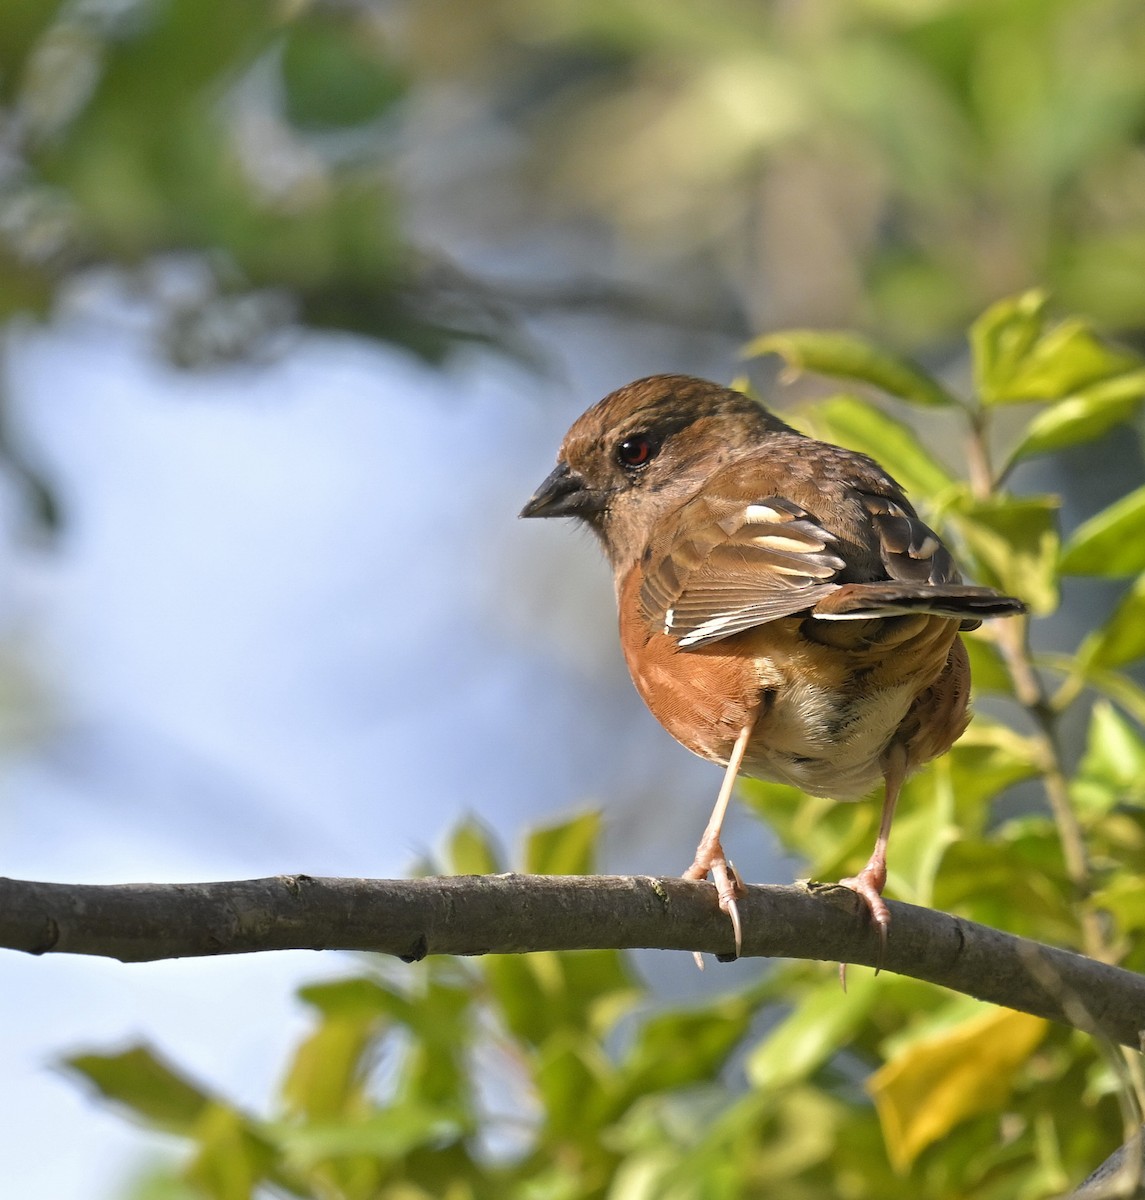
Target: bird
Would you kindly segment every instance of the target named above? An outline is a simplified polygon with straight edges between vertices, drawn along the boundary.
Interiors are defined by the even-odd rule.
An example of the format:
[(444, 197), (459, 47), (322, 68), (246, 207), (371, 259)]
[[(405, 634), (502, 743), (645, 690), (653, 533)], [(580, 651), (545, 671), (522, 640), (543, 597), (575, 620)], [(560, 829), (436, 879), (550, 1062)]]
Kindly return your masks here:
[(613, 570), (621, 647), (636, 689), (654, 716), (687, 749), (726, 768), (715, 806), (684, 878), (714, 881), (720, 907), (731, 920), (736, 958), (742, 951), (742, 882), (721, 845), (722, 826), (738, 775), (793, 785), (809, 794), (841, 801), (857, 801), (885, 786), (876, 844), (864, 869), (839, 882), (859, 896), (878, 935), (881, 964), (891, 920), (885, 898), (888, 839), (901, 786), (912, 772), (950, 749), (969, 723), (970, 666), (960, 632), (1026, 610), (1020, 599), (963, 582), (948, 548), (918, 514), (900, 485), (869, 456), (803, 435), (744, 392), (686, 375), (658, 373), (618, 388), (581, 415), (567, 431), (554, 468), (521, 510), (522, 518), (576, 518), (595, 533)]

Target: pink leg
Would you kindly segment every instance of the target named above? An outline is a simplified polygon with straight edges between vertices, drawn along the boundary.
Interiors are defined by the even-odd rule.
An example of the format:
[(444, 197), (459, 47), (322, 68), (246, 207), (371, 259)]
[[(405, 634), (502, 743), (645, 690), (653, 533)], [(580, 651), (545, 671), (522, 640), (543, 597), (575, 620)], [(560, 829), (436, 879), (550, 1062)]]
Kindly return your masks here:
[[(742, 883), (726, 856), (720, 841), (720, 833), (733, 790), (755, 722), (753, 718), (741, 731), (736, 740), (714, 808), (696, 852), (694, 862), (683, 874), (684, 879), (705, 880), (710, 872), (715, 883), (721, 909), (727, 913), (732, 923), (736, 957), (740, 956), (742, 945), (742, 928), (736, 900), (743, 892)], [(699, 967), (703, 969), (702, 957), (697, 951), (694, 955)]]
[(906, 757), (904, 749), (896, 744), (889, 748), (884, 758), (885, 796), (876, 844), (867, 864), (858, 875), (840, 880), (841, 885), (853, 890), (864, 900), (877, 929), (880, 943), (879, 956), (879, 968), (885, 955), (888, 933), (891, 919), (889, 910), (882, 896), (886, 881), (886, 865), (889, 834), (899, 793), (906, 776)]

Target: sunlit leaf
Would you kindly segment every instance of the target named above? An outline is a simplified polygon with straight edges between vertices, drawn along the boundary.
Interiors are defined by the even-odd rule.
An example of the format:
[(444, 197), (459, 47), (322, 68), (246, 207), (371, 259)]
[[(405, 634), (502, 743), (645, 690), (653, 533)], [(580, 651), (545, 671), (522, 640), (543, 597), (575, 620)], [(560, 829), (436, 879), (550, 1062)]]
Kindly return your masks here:
[(991, 838), (969, 837), (950, 845), (935, 880), (933, 906), (964, 915), (1015, 934), (1072, 945), (1077, 939), (1077, 918), (1057, 832), (1047, 817), (1029, 817), (1008, 820)]
[(985, 405), (1006, 399), (1009, 385), (1041, 334), (1048, 297), (1041, 291), (1029, 291), (1019, 296), (999, 301), (986, 310), (972, 325), (969, 333), (976, 393)]
[(529, 1044), (539, 1045), (552, 1029), (546, 994), (541, 982), (543, 971), (535, 961), (540, 956), (494, 955), (486, 958), (482, 963), (482, 970), (490, 988), (500, 1018), (514, 1036)]
[(475, 1016), (474, 1012), (481, 981), (475, 973), (471, 981), (452, 982), (431, 976), (424, 987), (409, 997), (408, 1016), (403, 1018), (412, 1035), (400, 1072), (402, 1093), (406, 1099), (445, 1107), (455, 1102), (457, 1095), (466, 1093), (467, 1058), (474, 1038)]
[(1142, 574), (1124, 598), (1104, 627), (1088, 635), (1079, 649), (1079, 658), (1084, 672), (1091, 665), (1099, 667), (1117, 667), (1136, 661), (1145, 655), (1145, 574)]
[(615, 1070), (596, 1041), (567, 1031), (545, 1043), (535, 1070), (534, 1079), (544, 1105), (547, 1127), (558, 1136), (575, 1136), (596, 1128), (604, 1112), (604, 1101), (613, 1084)]
[(275, 1163), (275, 1148), (262, 1139), (254, 1135), (245, 1119), (233, 1109), (222, 1105), (211, 1105), (202, 1115), (196, 1132), (197, 1152), (188, 1169), (188, 1177), (212, 1200), (251, 1200), (256, 1188), (273, 1170)]
[(815, 405), (808, 419), (818, 437), (869, 455), (901, 484), (911, 496), (929, 498), (938, 495), (951, 485), (952, 479), (907, 424), (885, 413), (869, 402), (854, 396), (837, 396)]
[(321, 1119), (356, 1110), (362, 1101), (371, 1061), (370, 1052), (383, 1023), (376, 1012), (327, 1017), (298, 1047), (282, 1088), (282, 1095), (289, 1111), (311, 1118)]
[(1090, 900), (1097, 910), (1110, 914), (1117, 923), (1120, 932), (1124, 935), (1140, 935), (1145, 929), (1145, 878), (1135, 873), (1121, 873), (1106, 886), (1096, 891)]
[(135, 1179), (130, 1190), (125, 1196), (123, 1200), (202, 1200), (202, 1192), (184, 1178), (175, 1176), (167, 1170), (160, 1170)]
[(496, 874), (504, 870), (492, 832), (473, 816), (461, 822), (450, 834), (445, 855), (446, 865), (452, 873), (462, 875)]
[(64, 1065), (83, 1076), (94, 1085), (103, 1097), (125, 1107), (150, 1124), (184, 1134), (191, 1133), (196, 1123), (214, 1099), (209, 1093), (195, 1084), (148, 1047), (139, 1045), (117, 1054), (79, 1054), (64, 1060)]
[(988, 632), (979, 632), (962, 635), (970, 664), (972, 682), (976, 691), (1009, 695), (1013, 695), (1013, 682), (1003, 659)]
[(994, 304), (972, 327), (970, 334), (976, 391), (984, 404), (1059, 400), (1105, 380), (1139, 370), (1140, 358), (1113, 348), (1098, 338), (1087, 321), (1071, 318), (1052, 325), (1046, 323), (1046, 295), (1037, 290)]
[(1145, 689), (1127, 676), (1117, 671), (1101, 669), (1086, 663), (1085, 670), (1085, 679), (1089, 685), (1114, 701), (1141, 725), (1145, 726)]
[(983, 1111), (1000, 1106), (1008, 1097), (1015, 1072), (1031, 1055), (1046, 1034), (1047, 1024), (1043, 1019), (1003, 1009), (994, 1009), (936, 1036), (915, 1042), (876, 1071), (867, 1082), (883, 1127), (888, 1153), (897, 1169), (905, 1173), (920, 1153), (960, 1122)]
[(842, 1047), (857, 1028), (865, 1022), (878, 996), (878, 981), (873, 974), (852, 972), (845, 998), (841, 996), (837, 978), (831, 977), (802, 995), (796, 1008), (775, 1027), (749, 1054), (746, 1066), (748, 1077), (754, 1087), (776, 1089), (808, 1077)]
[(1040, 755), (1035, 742), (1009, 726), (978, 716), (945, 758), (949, 761), (959, 818), (965, 824), (970, 812), (979, 808), (1006, 788), (1037, 775), (1040, 770)]
[(1091, 714), (1085, 753), (1070, 786), (1071, 796), (1080, 809), (1092, 813), (1105, 812), (1115, 804), (1129, 802), (1145, 803), (1145, 738), (1141, 729), (1124, 718), (1108, 700), (1100, 699), (1095, 702)]
[(638, 995), (626, 958), (615, 950), (594, 951), (544, 952), (521, 956), (498, 955), (485, 958), (482, 967), (496, 998), (501, 1017), (516, 1036), (536, 1046), (566, 1028), (604, 1032), (634, 1003)]
[(1145, 393), (1145, 371), (1137, 370), (1089, 386), (1037, 414), (1028, 424), (1021, 439), (1008, 458), (1011, 463), (1038, 454), (1053, 451), (1094, 439), (1118, 424), (1131, 420), (1140, 409)]
[(460, 1138), (466, 1131), (466, 1124), (455, 1115), (415, 1102), (407, 1102), (389, 1106), (366, 1117), (329, 1122), (312, 1121), (300, 1126), (285, 1126), (278, 1131), (292, 1165), (303, 1167), (328, 1159), (364, 1155), (389, 1160), (398, 1158), (421, 1146), (433, 1147)]
[(1055, 496), (996, 496), (980, 501), (963, 494), (951, 505), (952, 519), (966, 544), (973, 554), (983, 581), (1022, 599), (1034, 613), (1043, 614), (1055, 610), (1058, 600), (1057, 575), (1056, 571), (1059, 541), (1057, 527), (1060, 499)]
[(739, 793), (745, 803), (763, 819), (774, 832), (784, 848), (806, 860), (804, 871), (816, 879), (829, 879), (837, 875), (841, 864), (849, 860), (872, 836), (871, 804), (841, 804), (825, 797), (812, 797), (791, 786), (745, 778), (739, 785)]
[(621, 1064), (622, 1086), (633, 1096), (667, 1088), (674, 1088), (712, 1078), (742, 1038), (754, 1016), (753, 1007), (741, 996), (716, 1005), (690, 1011), (659, 1013), (643, 1022), (632, 1048)]
[(362, 976), (355, 976), (347, 978), (325, 981), (300, 987), (298, 997), (328, 1017), (368, 1018), (378, 1015), (391, 1013), (396, 1000), (404, 1004), (404, 999), (396, 996), (375, 979)]
[(1111, 505), (1080, 526), (1066, 542), (1063, 548), (1060, 567), (1063, 573), (1114, 577), (1134, 575), (1145, 570), (1145, 487), (1140, 487)]
[(528, 837), (525, 853), (525, 870), (531, 874), (552, 875), (579, 875), (592, 873), (595, 868), (595, 848), (599, 837), (601, 822), (599, 812), (586, 812), (563, 823), (534, 831)]
[(743, 349), (744, 357), (755, 357), (770, 353), (779, 354), (793, 370), (806, 370), (852, 382), (866, 383), (899, 398), (919, 405), (938, 406), (957, 404), (957, 400), (940, 384), (912, 361), (888, 351), (872, 341), (853, 333), (809, 330), (789, 330), (756, 338)]

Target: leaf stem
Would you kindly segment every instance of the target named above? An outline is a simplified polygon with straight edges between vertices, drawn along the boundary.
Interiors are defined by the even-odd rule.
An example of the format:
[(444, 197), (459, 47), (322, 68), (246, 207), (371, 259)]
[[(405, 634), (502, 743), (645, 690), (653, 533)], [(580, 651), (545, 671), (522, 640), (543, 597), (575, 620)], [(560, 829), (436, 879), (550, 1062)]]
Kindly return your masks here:
[[(1055, 703), (1034, 666), (1029, 640), (1029, 617), (1021, 616), (999, 622), (994, 636), (1012, 681), (1016, 698), (1029, 715), (1035, 727), (1033, 739), (1038, 750), (1048, 804), (1057, 829), (1067, 874), (1075, 890), (1084, 953), (1102, 961), (1108, 961), (1111, 951), (1098, 915), (1087, 904), (1092, 890), (1092, 874), (1082, 828), (1071, 805), (1059, 729), (1060, 704)], [(988, 443), (988, 414), (981, 408), (971, 413), (967, 460), (971, 492), (977, 500), (991, 499), (998, 485), (992, 473)]]
[(979, 408), (968, 411), (970, 426), (970, 436), (967, 446), (967, 461), (970, 487), (972, 495), (978, 500), (987, 500), (993, 495), (996, 486), (993, 473), (987, 435), (988, 416), (985, 409)]

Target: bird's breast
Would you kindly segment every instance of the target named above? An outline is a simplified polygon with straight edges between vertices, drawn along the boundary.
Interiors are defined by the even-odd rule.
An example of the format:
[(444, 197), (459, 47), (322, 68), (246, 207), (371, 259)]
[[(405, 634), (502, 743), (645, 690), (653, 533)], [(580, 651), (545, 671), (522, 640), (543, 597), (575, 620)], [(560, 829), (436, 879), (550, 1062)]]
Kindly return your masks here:
[(896, 639), (884, 649), (865, 647), (860, 650), (816, 642), (803, 633), (804, 617), (782, 619), (693, 650), (680, 650), (672, 637), (648, 630), (635, 605), (626, 604), (622, 593), (620, 609), (621, 642), (635, 686), (653, 714), (673, 737), (694, 753), (713, 761), (726, 763), (745, 724), (756, 722), (743, 767), (745, 775), (793, 785), (812, 794), (853, 801), (871, 792), (882, 779), (881, 759), (888, 745), (946, 668), (957, 625), (938, 618), (919, 618), (914, 636)]

